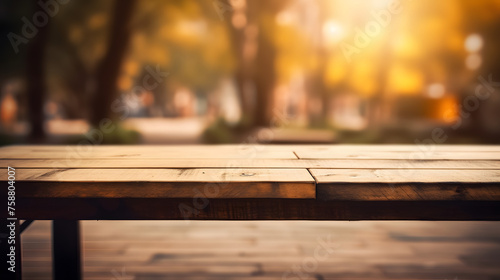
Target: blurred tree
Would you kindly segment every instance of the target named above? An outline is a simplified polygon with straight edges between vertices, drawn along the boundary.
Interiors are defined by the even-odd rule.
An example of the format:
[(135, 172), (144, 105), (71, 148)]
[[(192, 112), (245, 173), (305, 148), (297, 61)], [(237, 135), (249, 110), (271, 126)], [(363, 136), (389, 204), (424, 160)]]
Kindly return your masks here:
[[(490, 143), (497, 143), (500, 135), (500, 92), (498, 88), (500, 84), (500, 53), (497, 48), (500, 44), (500, 38), (497, 33), (500, 29), (500, 1), (496, 0), (482, 2), (466, 1), (464, 0), (460, 2), (462, 11), (467, 14), (467, 20), (463, 22), (461, 28), (472, 44), (469, 48), (469, 58), (474, 55), (479, 58), (480, 66), (476, 69), (469, 72), (467, 82), (471, 81), (477, 85), (471, 88), (464, 87), (462, 91), (462, 105), (468, 97), (480, 94), (484, 98), (479, 109), (471, 112), (469, 110), (471, 122), (468, 133), (475, 135), (482, 135), (484, 140)], [(481, 83), (483, 87), (478, 93), (474, 92)], [(471, 51), (471, 47), (477, 49)]]
[(117, 96), (117, 85), (121, 67), (126, 53), (131, 33), (131, 28), (130, 24), (136, 0), (122, 0), (120, 1), (115, 1), (113, 11), (113, 19), (111, 23), (108, 43), (102, 59), (99, 63), (96, 70), (96, 89), (91, 104), (92, 113), (90, 117), (90, 122), (93, 126), (98, 127), (101, 121), (106, 118), (115, 118), (112, 108), (112, 104)]
[[(236, 11), (241, 14), (235, 14), (235, 8), (231, 8), (230, 1), (221, 2), (222, 7), (228, 7), (222, 15), (230, 27), (233, 47), (233, 53), (236, 59), (237, 67), (235, 75), (238, 90), (241, 96), (242, 103), (243, 115), (248, 119), (251, 126), (267, 126), (271, 125), (272, 117), (272, 98), (278, 77), (276, 64), (277, 54), (276, 44), (274, 38), (276, 35), (276, 16), (289, 2), (289, 0), (252, 0), (246, 1), (243, 11)], [(251, 54), (256, 47), (256, 54)]]
[(33, 8), (36, 4), (26, 1), (26, 5), (19, 5), (19, 2), (15, 0), (5, 0), (0, 2), (0, 37), (5, 39), (0, 41), (0, 58), (2, 62), (0, 65), (0, 82), (3, 82), (14, 77), (18, 77), (24, 74), (26, 63), (25, 64), (26, 45), (22, 43), (17, 46), (18, 52), (16, 52), (15, 48), (9, 38), (9, 34), (12, 33), (22, 36), (22, 25), (24, 24), (20, 19), (24, 16), (33, 12)]
[(330, 100), (330, 96), (325, 77), (327, 70), (327, 63), (328, 51), (325, 40), (326, 39), (323, 31), (324, 26), (327, 22), (327, 11), (324, 1), (318, 1), (318, 19), (317, 31), (320, 35), (317, 38), (314, 51), (316, 55), (315, 59), (316, 67), (310, 71), (309, 80), (309, 87), (312, 96), (316, 97), (321, 103), (320, 112), (311, 112), (311, 125), (316, 126), (323, 126), (328, 123)]
[(253, 76), (256, 94), (256, 107), (254, 115), (254, 124), (258, 126), (271, 126), (273, 117), (272, 106), (272, 99), (276, 83), (277, 76), (276, 69), (276, 59), (277, 51), (273, 42), (275, 27), (275, 21), (277, 13), (287, 5), (289, 1), (279, 0), (260, 0), (256, 1), (247, 1), (250, 21), (255, 23), (258, 28), (257, 51)]
[(160, 80), (151, 91), (154, 95), (156, 111), (161, 115), (171, 115), (166, 108), (176, 90), (180, 88), (186, 88), (197, 94), (200, 98), (204, 98), (219, 86), (221, 79), (230, 75), (234, 68), (234, 61), (231, 52), (231, 44), (227, 30), (210, 1), (191, 1), (181, 0), (163, 1), (157, 0), (139, 2), (134, 22), (137, 31), (133, 33), (131, 49), (127, 57), (126, 67), (120, 76), (124, 86), (122, 90), (127, 90), (127, 84), (136, 84), (144, 87), (143, 78), (149, 74), (148, 68), (159, 69), (163, 74)]
[(67, 4), (53, 20), (50, 42), (48, 49), (48, 64), (49, 84), (52, 89), (52, 98), (61, 105), (64, 117), (71, 118), (83, 118), (87, 116), (89, 105), (89, 96), (92, 92), (93, 75), (98, 61), (102, 58), (108, 32), (108, 15), (112, 5), (112, 1), (102, 1), (90, 0), (86, 2), (74, 1)]
[(500, 77), (500, 54), (498, 51), (498, 47), (500, 44), (500, 38), (498, 35), (498, 31), (500, 28), (500, 1), (496, 0), (482, 2), (466, 1), (464, 0), (460, 2), (461, 8), (463, 13), (467, 13), (467, 20), (463, 21), (460, 28), (466, 33), (465, 36), (475, 34), (480, 36), (481, 40), (481, 47), (477, 50), (482, 57), (481, 66), (478, 70), (479, 74), (487, 76), (491, 74), (495, 77)]
[[(27, 88), (29, 115), (29, 120), (31, 128), (28, 141), (38, 143), (43, 141), (45, 137), (44, 122), (44, 106), (46, 97), (47, 87), (46, 83), (45, 62), (46, 57), (45, 53), (48, 40), (49, 28), (50, 20), (47, 19), (46, 24), (36, 27), (31, 25), (38, 30), (28, 43), (27, 56), (26, 60), (27, 66), (26, 70)], [(37, 1), (32, 1), (34, 7), (38, 8)]]
[[(251, 121), (254, 117), (255, 113), (254, 110), (255, 106), (254, 93), (251, 88), (253, 68), (253, 54), (246, 54), (244, 51), (248, 49), (255, 37), (256, 28), (251, 21), (249, 24), (249, 14), (246, 5), (237, 8), (232, 6), (230, 0), (222, 0), (219, 2), (214, 2), (219, 16), (226, 26), (227, 30), (229, 30), (231, 41), (231, 51), (235, 60), (236, 68), (234, 72), (234, 76), (238, 93), (239, 93), (242, 107), (243, 116), (246, 121)], [(240, 22), (234, 24), (232, 18), (235, 17), (240, 17)], [(241, 1), (239, 3), (245, 3), (247, 2)], [(233, 13), (239, 13), (236, 15)]]

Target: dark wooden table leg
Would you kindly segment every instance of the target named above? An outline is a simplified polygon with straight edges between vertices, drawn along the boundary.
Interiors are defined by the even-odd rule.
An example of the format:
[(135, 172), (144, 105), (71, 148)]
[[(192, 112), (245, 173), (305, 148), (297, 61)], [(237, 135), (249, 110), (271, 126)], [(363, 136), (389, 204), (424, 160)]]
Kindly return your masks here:
[(71, 279), (78, 280), (82, 278), (81, 271), (81, 256), (80, 243), (79, 220), (54, 220), (52, 232), (53, 240), (53, 280), (66, 280)]

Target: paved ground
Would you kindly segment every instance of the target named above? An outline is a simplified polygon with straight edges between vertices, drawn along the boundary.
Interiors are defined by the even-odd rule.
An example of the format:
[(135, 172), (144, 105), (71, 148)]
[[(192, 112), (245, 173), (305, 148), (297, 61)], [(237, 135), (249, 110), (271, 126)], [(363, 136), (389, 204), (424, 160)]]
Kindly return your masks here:
[[(202, 142), (202, 134), (206, 126), (206, 121), (202, 118), (131, 118), (124, 121), (123, 125), (128, 128), (133, 129), (141, 134), (141, 144), (194, 144)], [(63, 120), (57, 119), (55, 120), (50, 120), (46, 122), (47, 132), (47, 142), (55, 144), (65, 143), (69, 137), (85, 134), (89, 130), (89, 126), (85, 120)], [(17, 122), (10, 133), (14, 137), (21, 137), (27, 135), (30, 126), (25, 122)]]
[[(82, 221), (84, 257), (84, 279), (128, 280), (133, 279), (224, 279), (257, 279), (261, 280), (280, 279), (436, 279), (500, 279), (500, 222), (317, 222), (303, 221), (231, 222), (209, 221), (197, 222), (175, 221)], [(37, 221), (23, 233), (24, 273), (26, 279), (50, 279), (51, 271), (50, 258), (50, 221)]]

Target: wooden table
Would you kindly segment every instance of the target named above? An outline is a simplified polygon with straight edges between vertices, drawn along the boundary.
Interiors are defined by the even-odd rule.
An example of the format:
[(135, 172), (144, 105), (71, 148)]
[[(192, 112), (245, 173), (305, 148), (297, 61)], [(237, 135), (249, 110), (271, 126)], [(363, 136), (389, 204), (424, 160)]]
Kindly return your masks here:
[[(174, 220), (183, 219), (206, 220), (471, 220), (500, 220), (500, 146), (400, 145), (375, 146), (371, 145), (324, 145), (284, 146), (262, 145), (178, 146), (102, 146), (81, 145), (77, 146), (13, 146), (0, 148), (0, 164), (5, 171), (0, 173), (2, 184), (6, 187), (8, 179), (7, 167), (15, 168), (16, 203), (15, 216), (18, 220), (53, 220), (54, 256), (55, 279), (76, 279), (80, 277), (79, 229), (77, 220), (126, 220), (151, 219)], [(5, 190), (1, 202), (7, 204)], [(2, 211), (4, 221), (8, 211)]]

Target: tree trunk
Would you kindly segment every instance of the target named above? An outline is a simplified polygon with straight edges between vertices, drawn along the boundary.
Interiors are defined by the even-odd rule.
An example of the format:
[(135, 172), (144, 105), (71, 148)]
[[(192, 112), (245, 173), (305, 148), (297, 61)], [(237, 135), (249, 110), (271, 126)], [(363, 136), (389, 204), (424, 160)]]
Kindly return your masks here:
[(95, 94), (92, 101), (92, 107), (93, 111), (90, 117), (90, 124), (97, 128), (102, 120), (106, 118), (115, 119), (116, 117), (113, 113), (112, 108), (112, 104), (117, 96), (117, 82), (120, 72), (122, 62), (125, 55), (129, 40), (131, 31), (129, 27), (136, 0), (121, 0), (114, 3), (114, 19), (112, 23), (109, 36), (109, 40), (105, 54), (97, 69), (96, 86)]
[(270, 26), (265, 26), (262, 18), (274, 18), (279, 11), (287, 4), (287, 1), (276, 1), (262, 0), (258, 1), (248, 1), (249, 13), (252, 18), (256, 18), (256, 22), (258, 27), (258, 46), (253, 74), (253, 80), (255, 85), (256, 97), (254, 116), (254, 126), (270, 126), (273, 118), (272, 113), (273, 106), (272, 99), (276, 81), (276, 71), (275, 67), (276, 51), (275, 46), (273, 46), (272, 38), (267, 34), (265, 28)]
[(29, 141), (35, 143), (43, 142), (45, 138), (44, 123), (44, 114), (43, 107), (46, 95), (45, 70), (44, 66), (45, 52), (47, 44), (50, 19), (47, 24), (39, 28), (38, 29), (38, 33), (33, 37), (29, 43), (27, 51), (27, 70), (26, 74), (27, 82), (28, 110), (29, 108), (29, 121), (31, 126), (31, 130), (29, 136)]
[(255, 125), (258, 126), (270, 126), (272, 118), (272, 100), (276, 77), (275, 63), (276, 51), (272, 45), (272, 42), (263, 34), (263, 30), (260, 30), (259, 35), (257, 56), (256, 60), (255, 79), (256, 98)]
[[(236, 65), (236, 68), (234, 76), (236, 86), (241, 102), (242, 110), (242, 114), (245, 118), (254, 119), (254, 114), (255, 102), (252, 101), (253, 96), (248, 96), (252, 93), (248, 91), (246, 84), (252, 80), (251, 73), (252, 65), (247, 60), (246, 62), (243, 54), (246, 42), (246, 38), (245, 31), (249, 24), (253, 24), (254, 19), (250, 18), (250, 14), (248, 13), (248, 9), (246, 9), (247, 24), (243, 28), (238, 29), (233, 26), (230, 14), (225, 14), (226, 18), (222, 18), (225, 22), (230, 35), (232, 46), (232, 50)], [(231, 7), (230, 0), (225, 0), (221, 3), (226, 7)]]
[(324, 76), (326, 69), (326, 58), (328, 54), (324, 49), (322, 45), (319, 45), (317, 50), (318, 60), (318, 65), (316, 69), (312, 71), (308, 78), (308, 87), (310, 91), (311, 96), (313, 96), (322, 102), (321, 103), (320, 112), (311, 112), (312, 117), (310, 120), (310, 124), (317, 126), (319, 125), (323, 125), (328, 123), (329, 110), (329, 102), (330, 98), (327, 87), (324, 80)]
[[(288, 4), (289, 0), (247, 0), (246, 16), (247, 18), (247, 26), (254, 25), (258, 29), (257, 46), (257, 53), (255, 59), (250, 61), (245, 60), (244, 54), (245, 42), (245, 27), (238, 31), (232, 26), (230, 16), (226, 19), (230, 30), (236, 63), (238, 68), (235, 72), (235, 78), (242, 103), (243, 115), (249, 118), (251, 126), (270, 126), (272, 119), (272, 100), (276, 77), (275, 63), (276, 51), (271, 38), (264, 28), (262, 18), (272, 18), (284, 7)], [(255, 87), (255, 94), (248, 90), (248, 84), (253, 83)], [(229, 6), (230, 1), (226, 0), (222, 4)]]

